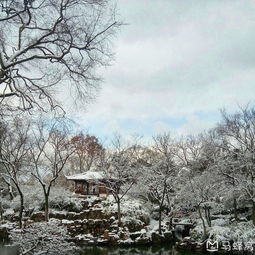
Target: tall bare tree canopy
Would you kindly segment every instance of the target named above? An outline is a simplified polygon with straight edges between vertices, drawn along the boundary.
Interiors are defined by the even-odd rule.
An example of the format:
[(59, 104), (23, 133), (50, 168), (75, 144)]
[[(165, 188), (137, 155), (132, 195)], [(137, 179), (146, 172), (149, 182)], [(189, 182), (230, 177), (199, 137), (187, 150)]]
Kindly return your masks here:
[(5, 102), (14, 103), (23, 109), (30, 109), (36, 105), (40, 107), (46, 102), (53, 109), (56, 105), (53, 88), (60, 84), (62, 90), (67, 87), (75, 89), (76, 95), (84, 99), (88, 99), (93, 93), (93, 89), (97, 87), (97, 82), (100, 80), (95, 71), (98, 67), (107, 65), (112, 58), (111, 41), (112, 37), (120, 25), (115, 18), (115, 9), (110, 0), (2, 0), (0, 3), (0, 99)]
[(76, 163), (79, 162), (78, 166), (79, 172), (89, 171), (93, 165), (94, 164), (95, 166), (96, 161), (104, 154), (105, 150), (102, 145), (99, 141), (97, 137), (89, 135), (90, 134), (83, 135), (85, 134), (81, 133), (77, 135), (73, 137), (72, 136), (71, 142), (75, 149), (74, 155), (76, 156), (74, 159)]

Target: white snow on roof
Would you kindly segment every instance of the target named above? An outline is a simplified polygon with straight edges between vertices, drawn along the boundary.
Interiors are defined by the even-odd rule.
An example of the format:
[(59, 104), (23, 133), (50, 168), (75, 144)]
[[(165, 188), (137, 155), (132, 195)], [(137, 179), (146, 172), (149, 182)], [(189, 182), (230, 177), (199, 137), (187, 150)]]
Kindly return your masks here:
[(66, 176), (67, 180), (88, 180), (103, 179), (104, 177), (104, 176), (103, 172), (97, 171), (88, 171), (83, 173), (70, 176)]

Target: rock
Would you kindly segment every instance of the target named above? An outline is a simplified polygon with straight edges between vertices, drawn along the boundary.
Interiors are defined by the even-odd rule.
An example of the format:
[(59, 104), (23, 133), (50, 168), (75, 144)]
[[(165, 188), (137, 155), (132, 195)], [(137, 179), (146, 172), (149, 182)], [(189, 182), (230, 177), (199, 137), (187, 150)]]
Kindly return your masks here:
[(176, 243), (176, 247), (182, 249), (193, 251), (199, 250), (201, 249), (200, 245), (196, 242), (190, 237), (185, 237), (184, 239), (179, 242)]
[(141, 220), (145, 225), (149, 225), (150, 221), (150, 219), (148, 215), (141, 215), (140, 217), (139, 215), (139, 220)]
[(117, 245), (119, 240), (119, 236), (117, 234), (113, 233), (109, 233), (109, 239), (108, 240), (109, 244), (113, 245)]
[(164, 234), (164, 241), (168, 242), (172, 242), (173, 240), (173, 235), (172, 231), (168, 231), (164, 232), (163, 236)]
[(151, 242), (151, 239), (149, 237), (145, 236), (143, 237), (137, 237), (139, 238), (135, 239), (135, 243), (138, 244), (147, 244)]
[(203, 244), (204, 243), (196, 243), (196, 245), (195, 250), (199, 252), (201, 252), (205, 250), (205, 248)]
[(116, 219), (114, 216), (111, 216), (108, 220), (110, 225), (114, 223)]
[(110, 225), (109, 230), (112, 232), (116, 232), (117, 233), (119, 229), (118, 225), (113, 223), (113, 224)]
[(5, 216), (4, 219), (11, 222), (15, 222), (19, 221), (19, 217), (17, 213), (13, 213), (15, 214)]
[(51, 212), (49, 215), (50, 218), (55, 218), (61, 220), (68, 218), (67, 217), (66, 213), (54, 211), (55, 212)]
[(40, 211), (38, 212), (34, 212), (31, 216), (30, 218), (35, 222), (40, 222), (45, 221), (45, 213)]
[(92, 207), (97, 208), (102, 208), (102, 205), (100, 204), (96, 204)]
[(182, 241), (184, 242), (191, 243), (192, 241), (192, 239), (189, 235), (188, 237), (184, 237)]
[(3, 214), (5, 220), (12, 222), (18, 221), (18, 214), (16, 213), (15, 212), (13, 209), (9, 208), (8, 210), (7, 208)]
[(90, 211), (88, 210), (84, 210), (80, 212), (77, 217), (82, 220), (91, 218), (89, 216)]
[(87, 200), (83, 200), (81, 201), (82, 205), (82, 210), (86, 210), (89, 209), (89, 202)]
[(164, 237), (158, 233), (154, 232), (152, 232), (151, 237), (151, 239), (152, 243), (157, 244), (161, 243), (164, 239)]
[(141, 233), (142, 232), (132, 232), (134, 233), (129, 233), (131, 239), (134, 240), (139, 237), (140, 237)]
[(28, 227), (28, 226), (33, 224), (34, 222), (35, 221), (31, 220), (27, 219), (29, 220), (24, 221), (23, 227), (25, 228)]
[(141, 231), (143, 229), (144, 225), (145, 224), (141, 221), (136, 219), (132, 219), (132, 220), (125, 222), (124, 226), (126, 226), (128, 228), (130, 232), (134, 232)]
[(103, 234), (104, 239), (110, 240), (109, 239), (109, 230), (105, 230)]
[(8, 228), (6, 227), (0, 227), (0, 242), (3, 243), (9, 241), (9, 237)]
[(107, 216), (102, 212), (104, 211), (100, 208), (93, 208), (89, 210), (88, 217), (90, 219), (103, 219)]
[(119, 234), (119, 238), (122, 240), (126, 240), (129, 239), (129, 234), (126, 232), (121, 231)]
[(71, 236), (74, 236), (82, 234), (86, 234), (88, 231), (87, 232), (85, 228), (84, 230), (84, 226), (85, 226), (83, 221), (77, 220), (76, 221), (62, 220), (62, 224), (66, 225), (67, 227), (67, 229), (70, 235), (71, 233)]
[(81, 220), (82, 219), (81, 214), (82, 213), (77, 213), (71, 212), (67, 214), (66, 219), (71, 220), (75, 220), (73, 221), (77, 220)]

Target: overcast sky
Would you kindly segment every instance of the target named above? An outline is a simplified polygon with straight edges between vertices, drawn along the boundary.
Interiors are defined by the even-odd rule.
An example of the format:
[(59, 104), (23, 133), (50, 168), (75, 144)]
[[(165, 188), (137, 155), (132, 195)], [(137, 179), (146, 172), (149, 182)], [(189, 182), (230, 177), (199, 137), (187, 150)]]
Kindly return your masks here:
[(84, 129), (100, 137), (109, 136), (115, 131), (126, 135), (138, 133), (148, 137), (156, 133), (169, 131), (175, 134), (195, 134), (211, 127), (220, 119), (219, 109), (224, 107), (229, 111), (234, 111), (239, 105), (254, 104), (255, 94), (255, 1), (251, 0), (139, 0), (118, 0), (119, 15), (128, 25), (122, 27), (121, 31), (115, 43), (115, 63), (104, 71), (104, 83), (95, 103), (89, 105), (86, 112), (82, 111), (76, 114), (76, 119)]

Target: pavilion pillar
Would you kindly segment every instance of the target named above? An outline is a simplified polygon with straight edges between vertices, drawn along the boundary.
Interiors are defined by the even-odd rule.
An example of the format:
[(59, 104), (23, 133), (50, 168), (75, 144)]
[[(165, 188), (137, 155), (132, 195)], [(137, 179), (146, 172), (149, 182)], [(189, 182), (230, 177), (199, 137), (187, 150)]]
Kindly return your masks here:
[(89, 184), (90, 183), (86, 182), (87, 186), (87, 195), (89, 195)]

